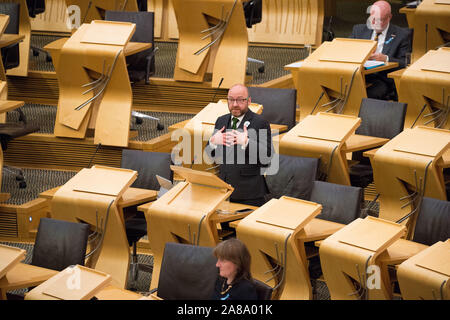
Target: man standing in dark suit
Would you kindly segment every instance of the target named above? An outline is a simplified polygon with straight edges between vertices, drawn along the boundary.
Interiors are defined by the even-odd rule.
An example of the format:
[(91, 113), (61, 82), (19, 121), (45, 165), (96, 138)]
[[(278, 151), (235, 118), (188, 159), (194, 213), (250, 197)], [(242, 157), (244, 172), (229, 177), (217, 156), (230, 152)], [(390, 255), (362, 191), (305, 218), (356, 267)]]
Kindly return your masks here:
[[(406, 55), (410, 50), (411, 47), (409, 33), (408, 29), (402, 28), (390, 23), (392, 17), (390, 4), (386, 1), (376, 1), (370, 8), (370, 16), (366, 24), (359, 24), (354, 26), (350, 38), (374, 40), (378, 42), (376, 49), (368, 59), (386, 62), (399, 62), (399, 68), (405, 68), (405, 63)], [(390, 94), (395, 93), (395, 85), (393, 79), (387, 78), (387, 73), (396, 70), (391, 68), (391, 70), (368, 75), (365, 82), (372, 84), (367, 89), (367, 94), (369, 98), (380, 99), (384, 99)]]
[(268, 122), (248, 108), (251, 102), (251, 98), (245, 86), (238, 84), (231, 87), (228, 92), (228, 106), (230, 113), (222, 116), (216, 120), (214, 132), (208, 143), (205, 151), (211, 155), (215, 162), (219, 164), (220, 178), (233, 186), (234, 190), (230, 198), (230, 202), (237, 202), (257, 206), (263, 205), (265, 201), (264, 195), (268, 192), (264, 176), (264, 167), (269, 165), (273, 150), (270, 126)]

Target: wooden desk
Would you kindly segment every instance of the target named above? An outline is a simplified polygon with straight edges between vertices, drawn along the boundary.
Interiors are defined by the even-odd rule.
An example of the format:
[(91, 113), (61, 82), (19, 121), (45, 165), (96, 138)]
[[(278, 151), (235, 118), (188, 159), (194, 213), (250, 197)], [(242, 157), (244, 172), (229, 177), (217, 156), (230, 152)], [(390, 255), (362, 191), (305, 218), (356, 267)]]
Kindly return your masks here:
[[(358, 218), (326, 239), (321, 243), (319, 252), (323, 274), (330, 292), (331, 298), (340, 300), (347, 299), (360, 299), (363, 293), (366, 294), (365, 298), (372, 299), (392, 299), (392, 292), (389, 282), (384, 279), (380, 279), (378, 286), (369, 286), (366, 282), (367, 276), (370, 272), (368, 268), (373, 265), (379, 265), (379, 257), (383, 252), (404, 235), (406, 231), (405, 227), (392, 222), (368, 216), (364, 219)], [(348, 277), (350, 277), (357, 281), (361, 289), (357, 290)]]
[(403, 299), (410, 300), (446, 300), (450, 299), (450, 287), (449, 283), (450, 277), (450, 239), (444, 242), (440, 241), (427, 248), (400, 264), (397, 270), (397, 276)]
[(369, 136), (354, 134), (349, 137), (345, 142), (345, 147), (343, 148), (347, 153), (349, 152), (353, 152), (374, 148), (381, 146), (385, 144), (389, 141), (389, 139)]
[[(111, 282), (111, 276), (102, 272), (82, 266), (78, 265), (74, 266), (70, 266), (53, 276), (30, 291), (25, 296), (25, 300), (89, 300), (104, 288)], [(77, 281), (71, 281), (71, 277), (79, 277)], [(70, 282), (74, 287), (69, 287)]]
[[(305, 226), (309, 224), (312, 219), (319, 214), (322, 208), (320, 204), (289, 197), (283, 196), (279, 199), (272, 199), (239, 222), (236, 232), (237, 238), (244, 242), (252, 256), (252, 276), (261, 281), (265, 281), (271, 286), (278, 288), (273, 294), (274, 299), (292, 299), (296, 300), (312, 298), (311, 287), (307, 265), (305, 249), (301, 239)], [(278, 267), (282, 274), (278, 276), (276, 275)], [(268, 277), (272, 279), (267, 281)]]
[(24, 35), (8, 34), (2, 34), (0, 38), (0, 48), (2, 48), (21, 41), (24, 39)]
[(414, 126), (426, 126), (446, 129), (450, 130), (449, 100), (448, 93), (450, 86), (450, 48), (441, 48), (438, 50), (430, 50), (409, 66), (402, 74), (399, 80), (398, 91), (399, 101), (407, 104), (407, 109), (405, 119), (405, 128), (411, 128)]
[(94, 143), (122, 147), (127, 147), (129, 142), (129, 128), (131, 116), (132, 96), (132, 90), (129, 80), (125, 57), (129, 55), (152, 47), (147, 43), (129, 43), (136, 24), (107, 21), (94, 21), (89, 24), (84, 24), (69, 38), (65, 40), (59, 40), (47, 46), (52, 55), (59, 84), (59, 99), (54, 132), (56, 136), (84, 139), (89, 129), (95, 129)]
[(388, 62), (383, 65), (373, 68), (369, 69), (365, 69), (364, 67), (363, 74), (366, 75), (375, 73), (392, 69), (396, 68), (400, 65), (399, 64), (398, 62)]
[(4, 277), (7, 273), (10, 270), (20, 261), (25, 258), (26, 251), (22, 249), (14, 247), (4, 245), (0, 245), (0, 279)]
[(12, 268), (3, 278), (0, 278), (0, 287), (1, 299), (6, 299), (6, 292), (11, 290), (20, 289), (26, 287), (30, 287), (38, 285), (47, 280), (58, 273), (58, 271), (53, 270), (22, 263), (19, 263)]
[[(319, 171), (326, 176), (328, 182), (346, 185), (350, 185), (350, 180), (346, 155), (346, 141), (354, 134), (356, 129), (360, 124), (361, 119), (357, 117), (348, 115), (321, 112), (315, 115), (309, 115), (282, 137), (279, 143), (279, 153), (291, 156), (312, 157), (321, 159)], [(357, 137), (353, 139), (353, 145), (360, 147), (365, 138), (361, 137)]]
[[(450, 146), (450, 131), (442, 129), (420, 126), (412, 129), (406, 129), (383, 146), (378, 149), (371, 160), (375, 184), (380, 195), (379, 199), (380, 205), (379, 217), (391, 221), (397, 221), (416, 209), (418, 196), (430, 197), (447, 201), (443, 173), (442, 165), (448, 163), (448, 154)], [(411, 221), (404, 220), (403, 224), (407, 224), (410, 231), (414, 230), (414, 214)], [(408, 234), (408, 239), (413, 235)], [(446, 155), (445, 159), (441, 156)]]

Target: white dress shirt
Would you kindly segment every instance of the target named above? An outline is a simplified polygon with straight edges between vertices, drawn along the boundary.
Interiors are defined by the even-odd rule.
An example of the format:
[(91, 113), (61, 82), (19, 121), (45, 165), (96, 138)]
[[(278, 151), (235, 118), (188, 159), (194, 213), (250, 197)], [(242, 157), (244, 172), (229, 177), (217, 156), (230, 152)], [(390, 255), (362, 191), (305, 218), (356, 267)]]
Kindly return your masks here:
[[(388, 25), (386, 27), (379, 36), (378, 38), (378, 42), (377, 47), (375, 53), (382, 53), (383, 47), (386, 41), (387, 36), (387, 32), (389, 28), (389, 22)], [(374, 40), (376, 35), (376, 30), (373, 30), (371, 38), (371, 40)], [(387, 59), (386, 62), (390, 61), (389, 60), (389, 58), (386, 54)]]

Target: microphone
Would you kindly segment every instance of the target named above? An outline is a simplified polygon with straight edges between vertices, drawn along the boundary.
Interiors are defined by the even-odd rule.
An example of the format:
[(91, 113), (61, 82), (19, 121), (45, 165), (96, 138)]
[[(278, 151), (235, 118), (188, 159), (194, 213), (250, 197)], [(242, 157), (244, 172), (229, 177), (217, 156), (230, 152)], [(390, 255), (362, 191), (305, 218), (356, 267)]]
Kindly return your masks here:
[(429, 51), (428, 50), (428, 24), (425, 24), (425, 52)]
[(223, 82), (224, 78), (225, 77), (222, 77), (219, 83), (217, 88), (216, 89), (213, 97), (211, 101), (210, 102), (210, 103), (214, 102), (214, 101), (219, 89)]

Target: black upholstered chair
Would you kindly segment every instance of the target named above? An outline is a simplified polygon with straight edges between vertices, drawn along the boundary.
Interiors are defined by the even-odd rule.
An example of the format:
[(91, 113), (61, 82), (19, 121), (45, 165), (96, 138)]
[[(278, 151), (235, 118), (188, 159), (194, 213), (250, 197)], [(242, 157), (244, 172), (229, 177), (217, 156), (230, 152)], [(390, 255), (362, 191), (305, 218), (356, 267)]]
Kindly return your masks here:
[[(8, 3), (2, 2), (0, 5), (0, 13), (2, 14), (9, 15), (9, 22), (5, 30), (4, 34), (19, 34), (19, 25), (20, 11), (20, 7), (19, 3)], [(3, 65), (5, 70), (17, 67), (20, 63), (19, 43), (15, 43), (8, 46), (1, 48), (1, 53)]]
[[(267, 196), (267, 200), (274, 198), (279, 198), (284, 195), (301, 199), (308, 200), (310, 197), (313, 186), (313, 183), (316, 179), (320, 160), (316, 158), (297, 157), (278, 154), (275, 156), (279, 156), (278, 171), (274, 174), (266, 174), (266, 182), (269, 192)], [(272, 162), (277, 162), (273, 158)]]
[[(309, 200), (318, 203), (322, 205), (322, 211), (316, 218), (326, 220), (343, 224), (347, 224), (360, 217), (361, 217), (361, 207), (363, 199), (363, 189), (359, 187), (346, 186), (322, 181), (314, 181), (311, 194)], [(309, 274), (312, 279), (317, 279), (321, 276), (322, 272), (320, 264), (320, 258), (318, 254), (318, 250), (313, 243), (305, 243), (305, 246), (309, 260)], [(316, 288), (314, 285), (313, 287), (314, 291)]]
[(273, 288), (261, 281), (256, 279), (253, 279), (254, 284), (256, 288), (257, 294), (257, 300), (271, 300), (273, 291)]
[(61, 271), (71, 265), (84, 265), (89, 232), (89, 224), (78, 223), (47, 218), (41, 218), (36, 237), (31, 264), (37, 266), (54, 270)]
[(287, 125), (289, 130), (293, 128), (296, 124), (296, 89), (290, 89), (266, 88), (260, 87), (248, 87), (250, 97), (251, 95), (252, 102), (258, 103), (263, 105), (263, 111), (261, 115), (263, 118), (273, 124), (280, 124)]
[[(407, 105), (406, 103), (402, 103), (368, 98), (363, 98), (360, 107), (359, 116), (361, 119), (361, 123), (360, 127), (356, 129), (356, 134), (378, 137), (383, 138), (391, 139), (403, 131)], [(364, 151), (354, 152), (351, 159), (360, 162), (349, 167), (350, 178), (352, 186), (366, 187), (373, 182), (373, 173), (369, 159), (363, 156)]]
[(213, 296), (214, 288), (218, 275), (216, 264), (217, 260), (213, 254), (213, 248), (183, 244), (173, 243), (166, 243), (163, 256), (157, 291), (157, 295), (166, 300), (209, 300)]
[[(173, 173), (170, 168), (171, 162), (171, 154), (159, 152), (147, 152), (138, 150), (124, 149), (122, 153), (121, 168), (136, 170), (139, 175), (131, 187), (153, 190), (160, 190), (160, 185), (155, 175), (158, 175), (171, 181), (173, 180)], [(151, 272), (153, 268), (144, 264), (138, 264), (137, 259), (137, 243), (143, 236), (147, 235), (147, 225), (145, 217), (141, 212), (137, 212), (136, 206), (132, 207), (124, 208), (125, 213), (133, 216), (125, 221), (125, 228), (129, 245), (133, 247), (131, 267), (131, 272), (133, 276), (133, 280), (136, 281), (139, 269), (144, 271)]]
[(318, 218), (343, 224), (348, 224), (361, 216), (361, 207), (363, 199), (363, 189), (359, 187), (348, 186), (319, 181), (314, 181), (311, 193), (309, 200), (318, 203), (322, 205), (322, 212), (315, 218)]
[(430, 246), (439, 241), (446, 241), (450, 236), (450, 201), (446, 201), (427, 197), (423, 197), (416, 221), (414, 232), (412, 240)]
[[(216, 281), (218, 276), (218, 269), (216, 266), (217, 259), (213, 255), (214, 248), (210, 247), (196, 246), (187, 244), (171, 243), (166, 243), (161, 266), (158, 288), (151, 292), (157, 291), (157, 296), (167, 300), (209, 300), (212, 298)], [(270, 300), (272, 295), (272, 288), (259, 280), (254, 279), (258, 300)]]
[[(39, 126), (34, 124), (28, 123), (24, 114), (20, 108), (13, 110), (19, 113), (19, 122), (12, 122), (0, 123), (0, 139), (2, 150), (5, 151), (7, 147), (10, 140), (35, 132), (39, 131)], [(26, 188), (26, 182), (21, 169), (9, 166), (3, 166), (3, 170), (7, 172), (9, 171), (16, 174), (16, 180), (19, 181), (19, 188)]]
[(154, 12), (146, 12), (140, 11), (136, 12), (116, 11), (105, 11), (105, 20), (112, 21), (132, 22), (136, 24), (136, 30), (130, 41), (137, 42), (151, 43), (152, 47), (148, 49), (132, 55), (126, 58), (127, 62), (130, 81), (137, 82), (144, 80), (146, 84), (149, 84), (149, 78), (155, 71), (155, 54), (157, 50), (154, 46)]
[[(84, 265), (89, 235), (89, 225), (85, 224), (47, 218), (41, 218), (39, 224), (32, 254), (32, 259), (30, 264), (36, 266), (57, 271), (61, 271), (71, 265)], [(23, 275), (23, 279), (16, 279), (17, 283), (10, 283), (10, 285), (16, 289), (25, 288), (29, 287), (29, 275)], [(13, 294), (7, 294), (8, 299), (22, 299), (23, 297)]]

